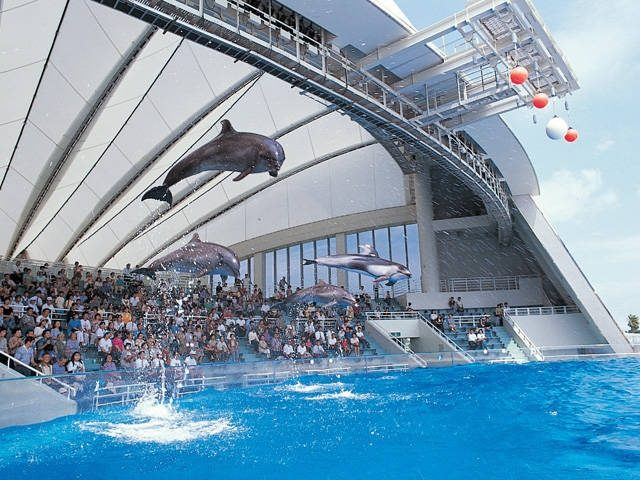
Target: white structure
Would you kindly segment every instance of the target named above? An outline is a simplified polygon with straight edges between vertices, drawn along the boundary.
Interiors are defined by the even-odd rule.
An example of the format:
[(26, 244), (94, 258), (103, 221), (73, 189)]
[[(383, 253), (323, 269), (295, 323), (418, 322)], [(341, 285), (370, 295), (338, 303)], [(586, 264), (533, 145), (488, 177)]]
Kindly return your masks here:
[[(490, 306), (503, 299), (514, 305), (576, 304), (591, 327), (617, 352), (631, 351), (631, 346), (531, 198), (539, 194), (535, 172), (525, 151), (497, 114), (527, 104), (536, 90), (559, 96), (578, 88), (573, 74), (529, 0), (483, 0), (468, 2), (467, 9), (418, 32), (391, 0), (333, 2), (330, 10), (321, 1), (131, 0), (40, 0), (2, 2), (0, 18), (0, 90), (6, 92), (0, 110), (0, 251), (4, 259), (23, 257), (118, 268), (127, 263), (143, 264), (185, 242), (191, 234), (235, 248), (256, 283), (269, 291), (277, 277), (285, 276), (295, 285), (326, 278), (357, 290), (362, 278), (301, 266), (305, 256), (348, 251), (369, 239), (394, 258), (410, 264), (420, 282), (411, 284), (410, 301), (425, 308), (439, 308), (464, 285), (464, 296), (476, 306)], [(221, 118), (229, 119), (236, 129), (272, 136), (282, 144), (288, 156), (277, 179), (258, 173), (235, 183), (226, 172), (205, 172), (173, 186), (174, 207), (139, 199), (149, 187), (160, 184), (167, 170), (186, 154), (216, 136)], [(516, 61), (530, 69), (530, 80), (520, 87), (508, 83), (508, 70)], [(493, 289), (473, 289), (492, 280)]]

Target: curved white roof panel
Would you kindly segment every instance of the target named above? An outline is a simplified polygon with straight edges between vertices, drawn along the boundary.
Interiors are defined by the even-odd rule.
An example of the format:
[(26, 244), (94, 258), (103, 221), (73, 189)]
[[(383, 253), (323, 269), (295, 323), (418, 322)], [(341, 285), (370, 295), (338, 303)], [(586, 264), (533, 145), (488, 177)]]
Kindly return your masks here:
[[(0, 257), (14, 257), (24, 252), (32, 258), (78, 260), (86, 264), (115, 266), (147, 260), (179, 242), (181, 236), (197, 230), (205, 240), (233, 244), (276, 230), (358, 212), (405, 205), (403, 174), (391, 156), (361, 127), (333, 107), (276, 78), (214, 50), (196, 44), (90, 0), (35, 0), (27, 2), (1, 2), (0, 45), (0, 90), (5, 93), (0, 110), (0, 228)], [(172, 187), (174, 206), (150, 200), (141, 203), (140, 196), (152, 186), (161, 184), (168, 169), (183, 157), (217, 135), (222, 118), (230, 120), (236, 129), (278, 138), (288, 156), (277, 179), (261, 172), (235, 183), (228, 172), (203, 172)], [(345, 1), (319, 2), (287, 0), (286, 4), (338, 34), (341, 41), (369, 51), (415, 31), (391, 0), (355, 0), (368, 22), (353, 22), (353, 15), (336, 15), (336, 10), (345, 11)], [(538, 186), (524, 151), (506, 128), (502, 142), (483, 142), (483, 135), (497, 126), (478, 124), (477, 138), (503, 172), (514, 193), (532, 193)], [(500, 155), (491, 154), (491, 148), (509, 152), (508, 162), (500, 165)]]

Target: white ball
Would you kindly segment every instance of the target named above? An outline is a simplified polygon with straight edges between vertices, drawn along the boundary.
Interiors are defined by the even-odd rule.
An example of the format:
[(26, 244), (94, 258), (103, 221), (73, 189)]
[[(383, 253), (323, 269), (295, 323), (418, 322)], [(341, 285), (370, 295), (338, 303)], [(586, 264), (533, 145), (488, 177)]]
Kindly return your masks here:
[(551, 139), (556, 140), (563, 138), (567, 131), (569, 127), (565, 120), (559, 117), (555, 116), (551, 119), (550, 119), (546, 126), (546, 132), (547, 136)]

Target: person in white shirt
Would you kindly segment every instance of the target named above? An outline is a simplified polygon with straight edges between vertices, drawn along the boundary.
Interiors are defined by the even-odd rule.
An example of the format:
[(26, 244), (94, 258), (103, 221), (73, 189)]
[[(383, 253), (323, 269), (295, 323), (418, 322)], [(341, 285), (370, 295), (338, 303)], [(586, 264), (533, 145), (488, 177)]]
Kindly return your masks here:
[[(289, 343), (286, 343), (283, 347), (283, 355), (287, 358), (293, 358), (295, 357), (294, 350), (293, 346)], [(293, 342), (294, 341), (290, 342), (293, 343)]]
[(182, 363), (178, 354), (179, 353), (175, 353), (173, 357), (171, 358), (170, 365), (172, 367), (179, 367), (183, 364)]
[(184, 361), (185, 366), (196, 366), (197, 364), (197, 362), (193, 355), (197, 354), (196, 353), (195, 351), (191, 351), (187, 356)]
[(477, 347), (477, 336), (474, 329), (470, 329), (467, 335), (467, 337), (469, 348), (474, 349)]
[(312, 353), (314, 357), (322, 357), (326, 356), (326, 352), (318, 340), (315, 345), (314, 345), (312, 349)]
[(98, 344), (98, 350), (102, 355), (106, 357), (106, 355), (111, 353), (112, 347), (111, 332), (106, 332), (103, 337), (99, 339)]
[(300, 343), (296, 349), (298, 357), (301, 358), (305, 358), (310, 356), (305, 345), (301, 343)]
[(144, 352), (139, 352), (139, 353), (135, 361), (134, 368), (139, 370), (141, 369), (148, 368), (149, 366), (149, 362), (145, 356)]
[(324, 332), (321, 330), (319, 330), (315, 332), (315, 338), (316, 342), (320, 342), (322, 344), (326, 343), (326, 338)]

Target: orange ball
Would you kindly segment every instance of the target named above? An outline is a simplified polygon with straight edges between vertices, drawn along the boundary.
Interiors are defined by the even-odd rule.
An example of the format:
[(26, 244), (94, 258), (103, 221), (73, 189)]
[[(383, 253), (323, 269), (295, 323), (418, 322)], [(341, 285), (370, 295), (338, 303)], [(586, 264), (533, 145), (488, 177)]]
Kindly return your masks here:
[(577, 140), (578, 136), (578, 131), (570, 127), (564, 137), (564, 139), (568, 142), (573, 142)]
[(528, 79), (528, 72), (526, 68), (521, 66), (517, 66), (510, 71), (510, 78), (511, 82), (517, 85), (522, 84)]
[(549, 98), (546, 94), (541, 92), (542, 93), (537, 93), (533, 98), (532, 102), (534, 107), (541, 109), (547, 106), (549, 102)]

